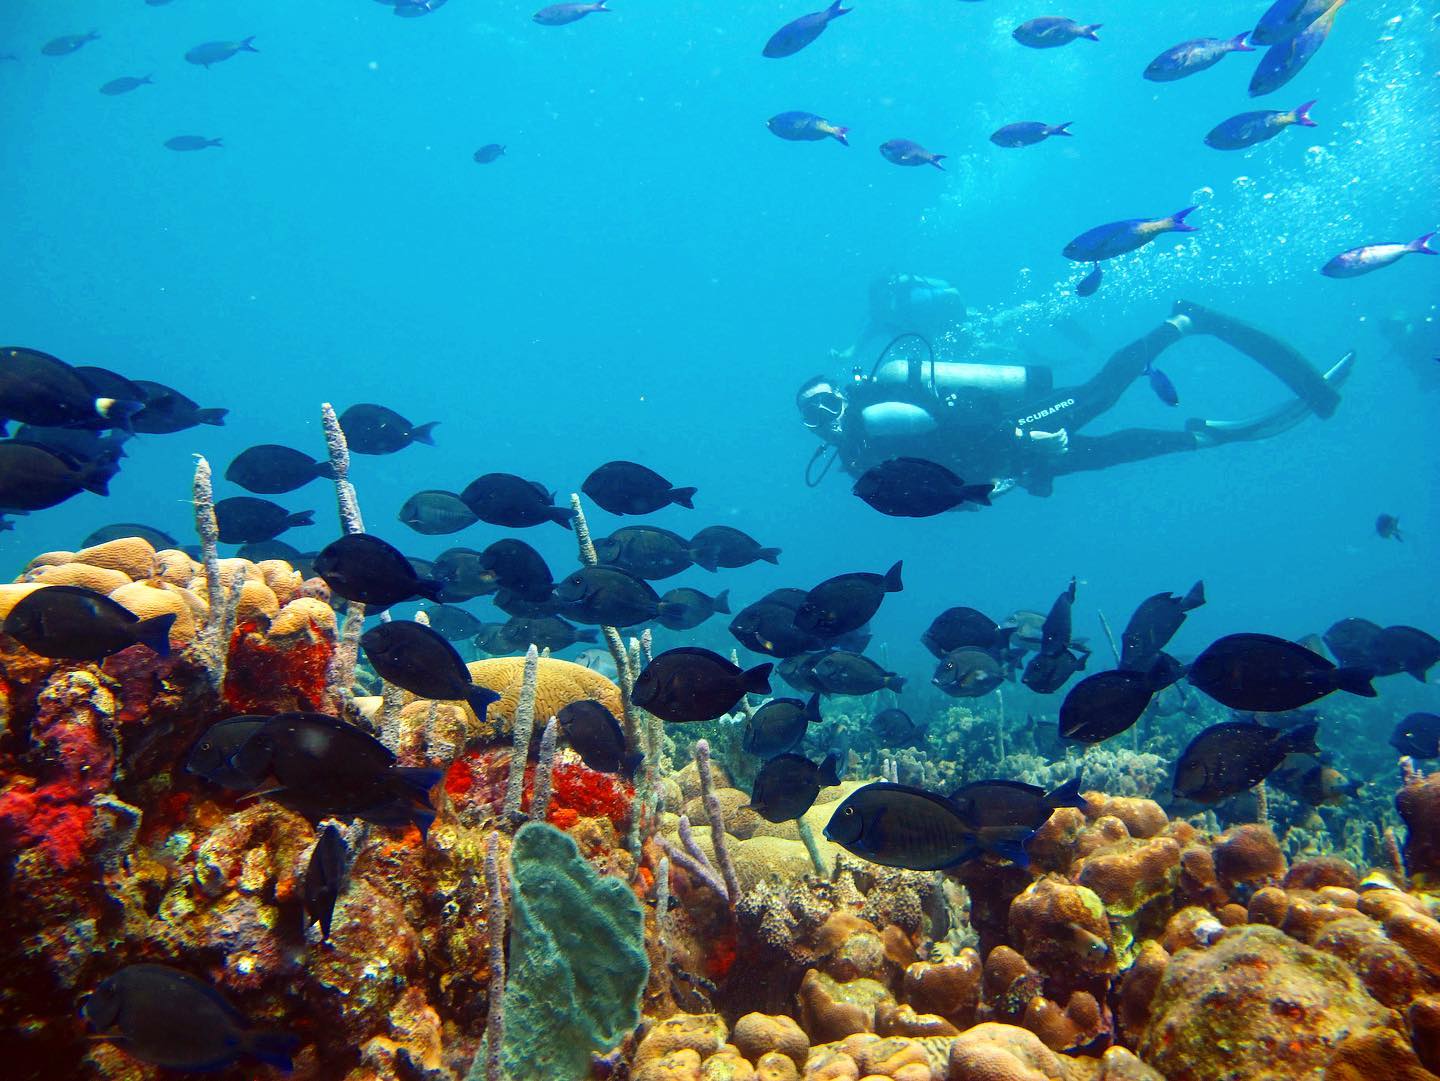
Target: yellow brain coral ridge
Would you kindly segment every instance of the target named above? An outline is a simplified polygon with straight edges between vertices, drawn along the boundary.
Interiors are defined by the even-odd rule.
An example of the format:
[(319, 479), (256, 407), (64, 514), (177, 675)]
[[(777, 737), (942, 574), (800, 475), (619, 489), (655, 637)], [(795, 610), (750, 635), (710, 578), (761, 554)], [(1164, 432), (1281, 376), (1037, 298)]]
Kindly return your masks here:
[[(588, 699), (597, 700), (619, 718), (621, 713), (620, 689), (608, 678), (579, 664), (554, 658), (540, 658), (538, 662), (535, 713), (537, 724), (541, 724), (571, 702)], [(524, 656), (489, 658), (471, 662), (468, 666), (473, 682), (501, 694), (501, 699), (489, 707), (488, 716), (491, 721), (500, 723), (505, 731), (512, 724), (523, 675)]]

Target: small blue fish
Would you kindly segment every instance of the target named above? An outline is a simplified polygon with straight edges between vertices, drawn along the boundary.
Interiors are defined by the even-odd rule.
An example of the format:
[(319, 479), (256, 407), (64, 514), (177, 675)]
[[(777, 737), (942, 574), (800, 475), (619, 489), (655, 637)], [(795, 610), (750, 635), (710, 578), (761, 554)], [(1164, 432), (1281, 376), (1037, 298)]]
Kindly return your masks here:
[(1097, 32), (1103, 24), (1080, 24), (1069, 18), (1049, 16), (1029, 20), (1013, 29), (1012, 36), (1017, 42), (1030, 48), (1043, 49), (1060, 47), (1082, 38), (1094, 41), (1099, 41)]
[(1223, 150), (1235, 150), (1244, 149), (1275, 137), (1292, 125), (1315, 127), (1315, 122), (1309, 117), (1309, 110), (1316, 104), (1313, 99), (1292, 110), (1266, 110), (1247, 112), (1232, 117), (1220, 123), (1205, 136), (1205, 143), (1212, 148)]
[(505, 153), (506, 147), (501, 144), (486, 144), (475, 151), (473, 157), (474, 162), (481, 164), (489, 164), (497, 160)]
[(1280, 44), (1270, 47), (1262, 57), (1249, 85), (1249, 96), (1256, 97), (1270, 93), (1282, 87), (1301, 71), (1324, 43), (1332, 29), (1337, 12), (1347, 0), (1334, 0), (1333, 4), (1317, 19), (1297, 35)]
[(533, 21), (539, 24), (549, 26), (560, 26), (575, 22), (592, 13), (603, 12), (610, 13), (611, 9), (605, 6), (606, 0), (596, 0), (596, 2), (580, 2), (560, 3), (547, 6), (534, 14)]
[(1199, 38), (1186, 41), (1171, 47), (1160, 54), (1145, 69), (1144, 76), (1147, 80), (1161, 82), (1176, 81), (1212, 67), (1230, 53), (1254, 51), (1254, 46), (1248, 42), (1246, 32), (1228, 39), (1216, 38)]
[(48, 41), (40, 50), (44, 55), (55, 57), (72, 54), (89, 42), (99, 38), (98, 31), (93, 30), (85, 34), (65, 35)]
[(1154, 219), (1130, 219), (1105, 224), (1091, 229), (1072, 240), (1063, 250), (1065, 257), (1078, 262), (1093, 262), (1116, 257), (1144, 246), (1165, 232), (1192, 232), (1196, 228), (1185, 223), (1185, 218), (1198, 207), (1191, 206), (1166, 217)]
[(815, 141), (832, 138), (844, 145), (849, 146), (847, 137), (848, 128), (833, 124), (817, 115), (802, 111), (787, 111), (772, 117), (767, 121), (767, 126), (772, 133), (781, 138), (792, 141)]
[(393, 15), (404, 18), (418, 18), (432, 13), (444, 5), (447, 0), (396, 0), (393, 6)]
[(200, 135), (179, 135), (165, 141), (164, 146), (173, 151), (197, 151), (212, 147), (223, 147), (222, 138), (211, 139)]
[(1260, 19), (1250, 37), (1252, 44), (1269, 47), (1285, 43), (1304, 31), (1326, 12), (1335, 0), (1276, 0)]
[(904, 166), (917, 166), (929, 164), (943, 171), (943, 167), (939, 163), (946, 155), (932, 153), (916, 142), (905, 139), (891, 139), (880, 146), (880, 154), (893, 164)]
[(1077, 285), (1075, 289), (1076, 296), (1089, 297), (1097, 291), (1102, 281), (1103, 276), (1100, 264), (1096, 262), (1092, 269)]
[(1387, 243), (1363, 246), (1351, 249), (1333, 258), (1321, 269), (1321, 273), (1331, 278), (1351, 278), (1360, 276), (1390, 265), (1405, 255), (1413, 253), (1436, 255), (1440, 252), (1428, 246), (1428, 242), (1438, 234), (1430, 232), (1409, 243)]
[(1057, 125), (1051, 125), (1036, 121), (1027, 121), (1006, 125), (990, 135), (990, 141), (999, 146), (1009, 148), (1023, 147), (1037, 144), (1052, 136), (1072, 136), (1068, 129), (1074, 121), (1067, 122)]
[(148, 75), (142, 78), (132, 77), (122, 77), (114, 79), (101, 86), (99, 92), (108, 96), (113, 96), (128, 93), (144, 85), (151, 85), (153, 81), (152, 76)]
[(187, 51), (185, 58), (188, 62), (208, 68), (213, 64), (222, 62), (243, 51), (258, 53), (259, 51), (253, 45), (254, 35), (237, 42), (210, 42), (201, 44)]
[(793, 55), (810, 44), (823, 32), (830, 21), (854, 9), (841, 7), (842, 0), (836, 0), (825, 10), (804, 15), (785, 25), (773, 34), (762, 51), (763, 56), (769, 58), (781, 58)]
[(1178, 406), (1179, 402), (1178, 393), (1173, 383), (1165, 373), (1154, 366), (1152, 361), (1147, 363), (1144, 373), (1148, 379), (1152, 389), (1160, 400), (1168, 406)]

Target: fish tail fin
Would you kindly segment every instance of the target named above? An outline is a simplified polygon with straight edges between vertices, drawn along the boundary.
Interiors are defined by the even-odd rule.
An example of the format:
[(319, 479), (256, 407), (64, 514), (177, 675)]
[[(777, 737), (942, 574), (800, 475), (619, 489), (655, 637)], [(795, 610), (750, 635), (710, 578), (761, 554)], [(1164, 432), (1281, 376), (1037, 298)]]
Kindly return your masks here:
[(96, 398), (94, 406), (100, 416), (115, 422), (115, 426), (127, 431), (133, 431), (132, 423), (134, 416), (144, 409), (145, 404), (138, 401), (108, 398)]
[(1313, 127), (1317, 126), (1316, 122), (1309, 116), (1309, 111), (1315, 106), (1317, 99), (1312, 99), (1297, 107), (1293, 112), (1293, 123), (1300, 126), (1307, 127)]
[(1249, 36), (1250, 32), (1246, 31), (1236, 35), (1230, 40), (1230, 46), (1233, 51), (1248, 52), (1255, 51), (1255, 46), (1249, 43)]
[(720, 591), (712, 600), (711, 602), (712, 612), (719, 614), (731, 614), (731, 609), (729, 605), (729, 589)]
[(478, 685), (473, 685), (466, 693), (466, 702), (474, 712), (480, 723), (484, 724), (487, 719), (487, 710), (489, 705), (500, 700), (501, 695), (490, 688)]
[(1080, 36), (1084, 37), (1090, 40), (1096, 41), (1100, 41), (1097, 31), (1102, 28), (1103, 24), (1090, 24), (1082, 26), (1079, 31)]
[[(777, 547), (767, 547), (758, 549), (757, 556), (759, 559), (772, 564), (778, 565), (781, 552), (781, 548)], [(715, 570), (713, 566), (706, 569)]]
[(1376, 674), (1373, 669), (1366, 667), (1339, 667), (1332, 672), (1334, 687), (1364, 697), (1377, 697), (1377, 692), (1370, 682)]
[(153, 73), (149, 73), (139, 81), (142, 84), (149, 84), (153, 85)]
[(434, 421), (417, 426), (412, 429), (411, 434), (414, 441), (430, 446), (434, 446), (433, 430), (440, 421)]
[(315, 476), (321, 478), (335, 480), (336, 476), (333, 464), (327, 460), (315, 462)]
[(716, 572), (718, 568), (718, 561), (713, 553), (703, 552), (697, 555), (692, 549), (689, 554), (694, 564), (712, 573)]
[(238, 46), (237, 51), (246, 51), (258, 53), (260, 51), (254, 47), (253, 43), (254, 39), (254, 34), (243, 39)]
[(994, 488), (994, 484), (987, 483), (972, 485), (961, 485), (960, 494), (963, 501), (975, 502), (987, 506), (991, 505), (990, 497)]
[(176, 613), (164, 613), (157, 616), (141, 620), (132, 626), (131, 631), (137, 643), (145, 645), (162, 658), (170, 654), (170, 630), (176, 618)]
[(621, 772), (627, 778), (632, 777), (638, 768), (643, 764), (644, 756), (642, 752), (638, 751), (623, 757), (620, 762)]
[(836, 753), (830, 752), (820, 765), (818, 779), (822, 786), (829, 787), (841, 784), (839, 768), (839, 759)]
[(1204, 605), (1206, 601), (1203, 580), (1197, 580), (1182, 600), (1180, 605), (1181, 611), (1188, 612)]
[(314, 511), (307, 510), (290, 514), (286, 517), (284, 527), (286, 529), (314, 524)]
[(945, 171), (943, 166), (939, 163), (948, 156), (944, 154), (932, 154), (929, 160), (929, 164), (942, 171)]
[(300, 1047), (302, 1042), (300, 1038), (290, 1033), (276, 1030), (252, 1030), (245, 1033), (243, 1039), (244, 1050), (251, 1056), (263, 1063), (287, 1072), (293, 1070), (293, 1056)]
[(817, 690), (812, 696), (806, 704), (804, 708), (803, 715), (808, 723), (817, 723), (823, 720), (820, 708), (820, 703), (821, 695)]
[(1022, 868), (1028, 868), (1030, 860), (1023, 840), (1004, 840), (981, 846), (988, 849), (993, 855), (1009, 861)]
[(432, 791), (444, 776), (444, 771), (427, 767), (404, 767), (392, 766), (388, 771), (391, 778), (399, 783), (398, 791), (416, 800), (418, 805), (425, 808), (431, 808), (430, 797)]
[(669, 501), (688, 509), (693, 509), (693, 497), (697, 490), (695, 486), (688, 487), (672, 488), (668, 495)]
[(741, 684), (744, 691), (748, 693), (765, 694), (770, 692), (769, 676), (773, 668), (773, 663), (767, 662), (744, 671), (741, 676)]
[(117, 471), (113, 463), (95, 462), (87, 462), (76, 472), (74, 480), (85, 490), (103, 496), (108, 496), (108, 483)]
[(1074, 121), (1069, 121), (1061, 124), (1047, 127), (1046, 132), (1046, 136), (1073, 136), (1073, 133), (1068, 130), (1072, 125)]
[(547, 509), (546, 518), (567, 529), (573, 529), (572, 520), (575, 514), (574, 510), (569, 507), (552, 506)]
[(585, 628), (576, 632), (576, 642), (598, 643), (598, 631), (594, 628)]
[(445, 603), (442, 597), (443, 592), (447, 583), (444, 579), (422, 579), (417, 579), (416, 591), (420, 596), (437, 603)]
[(1085, 812), (1089, 809), (1088, 803), (1081, 794), (1082, 774), (1078, 773), (1046, 796), (1046, 803), (1052, 808), (1073, 807)]
[(883, 684), (884, 688), (899, 694), (902, 690), (907, 678), (894, 673), (887, 673)]
[[(229, 410), (225, 408), (206, 408), (198, 411), (196, 415), (199, 423), (214, 426), (223, 426)], [(218, 146), (222, 145), (219, 139), (211, 140), (211, 145)]]
[(594, 8), (595, 11), (600, 12), (613, 13), (612, 10), (605, 6), (608, 0), (596, 0)]
[(1424, 254), (1440, 254), (1440, 252), (1428, 246), (1428, 242), (1436, 236), (1436, 232), (1430, 232), (1418, 238), (1407, 245), (1408, 251)]
[(842, 126), (833, 126), (830, 135), (843, 145), (848, 147), (850, 144), (848, 138), (849, 128)]
[[(224, 148), (223, 138), (218, 137), (207, 140), (205, 145), (211, 147)], [(200, 414), (218, 414), (221, 418), (229, 411), (225, 409), (213, 409), (211, 410), (202, 410)], [(223, 419), (215, 419), (217, 420), (202, 420), (203, 423), (223, 424)]]
[(1318, 724), (1314, 722), (1308, 722), (1295, 726), (1279, 734), (1285, 746), (1287, 753), (1304, 754), (1319, 756), (1321, 752), (1315, 741), (1315, 737), (1318, 731)]
[(832, 19), (841, 15), (850, 13), (854, 8), (846, 8), (842, 7), (843, 0), (835, 0), (829, 7), (826, 12), (827, 16)]
[(899, 592), (903, 590), (903, 585), (901, 579), (902, 561), (897, 561), (885, 574), (883, 578), (883, 592)]
[(1167, 220), (1167, 227), (1169, 231), (1195, 231), (1195, 227), (1186, 223), (1185, 218), (1199, 207), (1197, 206), (1190, 206), (1174, 213)]

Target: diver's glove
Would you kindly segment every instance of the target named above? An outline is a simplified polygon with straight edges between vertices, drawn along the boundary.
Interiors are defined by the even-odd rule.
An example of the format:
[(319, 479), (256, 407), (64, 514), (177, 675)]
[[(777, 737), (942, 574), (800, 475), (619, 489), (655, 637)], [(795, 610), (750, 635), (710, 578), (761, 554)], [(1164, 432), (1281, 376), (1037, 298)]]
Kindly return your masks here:
[(1064, 427), (1055, 432), (1022, 429), (1016, 428), (1015, 435), (1030, 449), (1041, 454), (1050, 455), (1064, 454), (1068, 449), (1068, 432)]

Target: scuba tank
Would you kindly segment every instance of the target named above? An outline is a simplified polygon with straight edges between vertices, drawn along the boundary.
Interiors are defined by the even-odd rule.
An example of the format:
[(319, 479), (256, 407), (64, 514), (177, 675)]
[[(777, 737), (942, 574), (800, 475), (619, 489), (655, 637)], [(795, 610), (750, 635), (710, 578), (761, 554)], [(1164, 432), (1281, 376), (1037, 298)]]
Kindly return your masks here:
[(871, 381), (881, 386), (909, 386), (930, 389), (940, 400), (968, 392), (976, 392), (1014, 399), (1042, 396), (1053, 388), (1051, 369), (1042, 366), (1003, 364), (985, 364), (912, 358), (896, 358), (878, 363), (871, 375)]

